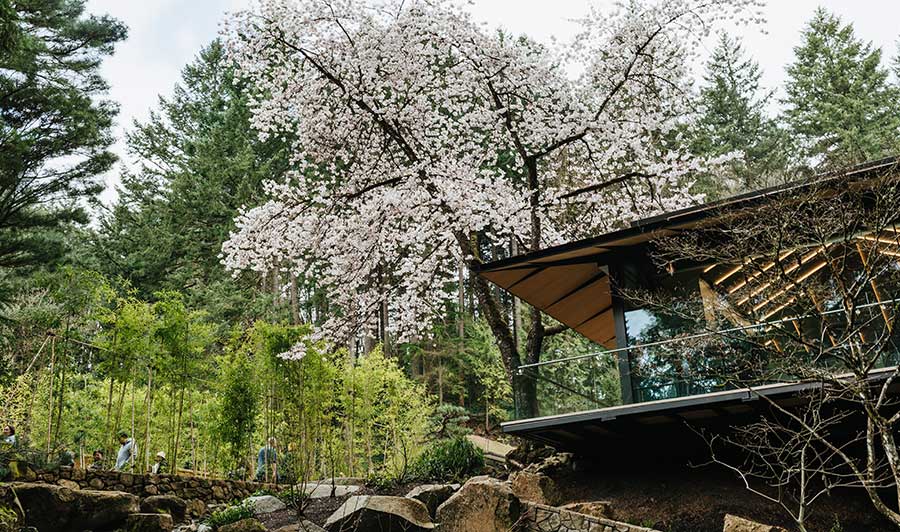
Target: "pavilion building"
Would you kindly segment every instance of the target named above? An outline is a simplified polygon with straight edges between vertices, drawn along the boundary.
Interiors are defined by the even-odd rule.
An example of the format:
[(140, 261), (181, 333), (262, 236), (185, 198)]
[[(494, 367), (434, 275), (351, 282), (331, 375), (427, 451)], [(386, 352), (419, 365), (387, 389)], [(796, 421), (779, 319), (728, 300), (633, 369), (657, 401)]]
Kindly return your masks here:
[[(638, 221), (614, 232), (482, 265), (477, 274), (596, 343), (596, 352), (583, 354), (545, 353), (542, 361), (520, 367), (516, 378), (537, 380), (537, 411), (518, 408), (519, 418), (503, 424), (503, 431), (567, 450), (605, 456), (636, 452), (666, 458), (694, 454), (702, 443), (692, 432), (698, 428), (726, 428), (762, 415), (770, 405), (762, 396), (782, 404), (792, 404), (815, 383), (774, 376), (747, 386), (738, 374), (751, 366), (738, 368), (729, 363), (735, 358), (750, 359), (782, 350), (777, 331), (794, 330), (800, 338), (838, 335), (821, 322), (831, 311), (834, 301), (817, 301), (808, 284), (827, 281), (829, 253), (839, 253), (860, 272), (867, 268), (867, 257), (859, 245), (849, 254), (847, 242), (874, 244), (888, 257), (900, 257), (900, 231), (861, 227), (842, 244), (831, 247), (797, 245), (778, 251), (770, 269), (791, 287), (766, 279), (766, 266), (752, 260), (724, 263), (696, 259), (668, 262), (659, 259), (660, 242), (696, 233), (713, 234), (716, 227), (728, 225), (777, 202), (789, 205), (790, 199), (815, 189), (816, 194), (837, 194), (851, 186), (861, 190), (897, 177), (897, 159), (885, 159), (846, 170)], [(893, 312), (897, 307), (888, 273), (882, 286), (868, 282), (859, 305), (872, 327), (892, 329)], [(599, 396), (597, 383), (600, 357), (616, 358), (621, 392), (618, 406), (605, 406), (611, 398)], [(660, 304), (640, 294), (652, 294), (694, 303), (697, 318), (674, 317), (658, 310)], [(887, 350), (877, 364), (887, 372), (898, 365), (898, 352)], [(797, 315), (810, 307), (818, 310), (815, 317)], [(761, 255), (774, 253), (768, 248)]]

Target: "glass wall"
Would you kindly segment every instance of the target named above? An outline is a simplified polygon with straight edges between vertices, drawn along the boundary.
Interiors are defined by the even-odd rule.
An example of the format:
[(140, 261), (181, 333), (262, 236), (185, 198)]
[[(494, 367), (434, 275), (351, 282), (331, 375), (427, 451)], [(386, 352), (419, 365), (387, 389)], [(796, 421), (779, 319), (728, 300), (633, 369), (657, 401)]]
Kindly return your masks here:
[(836, 374), (846, 371), (846, 362), (854, 357), (870, 360), (874, 368), (900, 365), (900, 324), (894, 324), (900, 311), (900, 290), (900, 252), (880, 256), (880, 263), (872, 260), (873, 250), (858, 253), (852, 242), (823, 251), (813, 248), (780, 253), (778, 261), (752, 258), (739, 265), (699, 265), (660, 272), (649, 260), (634, 260), (612, 272), (615, 297), (615, 315), (618, 346), (586, 353), (560, 354), (555, 359), (526, 367), (517, 376), (517, 416), (526, 418), (591, 410), (619, 403), (609, 378), (612, 368), (633, 402), (655, 401), (777, 382), (791, 382), (810, 377), (810, 368), (825, 368)]

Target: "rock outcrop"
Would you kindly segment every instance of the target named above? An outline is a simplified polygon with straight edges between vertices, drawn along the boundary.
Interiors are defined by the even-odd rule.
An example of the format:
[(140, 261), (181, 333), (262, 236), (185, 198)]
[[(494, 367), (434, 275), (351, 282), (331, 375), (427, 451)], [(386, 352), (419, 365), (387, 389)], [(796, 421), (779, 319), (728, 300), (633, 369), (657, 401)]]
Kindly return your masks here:
[(286, 504), (276, 497), (269, 495), (261, 495), (247, 498), (245, 501), (253, 510), (256, 515), (268, 514), (286, 509)]
[(13, 505), (13, 499), (17, 496), (25, 515), (25, 525), (34, 527), (41, 531), (50, 530), (61, 532), (80, 532), (87, 530), (113, 528), (124, 525), (129, 515), (139, 512), (139, 498), (127, 493), (110, 491), (74, 490), (55, 485), (34, 483), (10, 483), (0, 487), (0, 498), (9, 505)]
[(138, 513), (129, 515), (124, 528), (126, 532), (168, 532), (172, 530), (174, 526), (172, 516), (164, 513)]
[(562, 502), (562, 496), (559, 488), (554, 480), (550, 477), (540, 472), (534, 472), (527, 469), (514, 473), (510, 476), (511, 487), (514, 494), (522, 500), (552, 506), (556, 506)]
[(298, 488), (303, 491), (306, 496), (312, 499), (317, 499), (329, 497), (342, 497), (353, 494), (361, 489), (361, 485), (334, 482), (334, 484), (329, 480), (327, 481), (316, 481), (298, 485)]
[(510, 487), (509, 483), (488, 477), (475, 477), (464, 484), (461, 489), (440, 505), (436, 513), (437, 529), (443, 532), (492, 532), (513, 529), (521, 517), (523, 509), (522, 504)]
[(561, 509), (586, 515), (598, 518), (612, 518), (612, 512), (611, 503), (607, 501), (590, 501), (588, 502), (577, 502), (566, 504), (560, 507)]
[(784, 529), (776, 526), (766, 525), (733, 515), (729, 514), (725, 516), (724, 523), (723, 532), (788, 532)]
[(187, 502), (180, 498), (173, 495), (156, 495), (147, 497), (141, 501), (140, 508), (142, 513), (162, 513), (170, 515), (175, 522), (181, 522), (185, 518), (187, 511)]
[(406, 494), (406, 497), (418, 500), (424, 504), (428, 509), (429, 513), (433, 518), (436, 514), (437, 508), (452, 496), (460, 488), (460, 484), (424, 484), (416, 487)]
[(351, 530), (361, 532), (423, 531), (433, 529), (434, 525), (431, 519), (426, 506), (421, 502), (411, 498), (388, 496), (363, 496), (350, 496), (345, 503), (329, 517), (325, 524), (325, 529), (331, 532)]

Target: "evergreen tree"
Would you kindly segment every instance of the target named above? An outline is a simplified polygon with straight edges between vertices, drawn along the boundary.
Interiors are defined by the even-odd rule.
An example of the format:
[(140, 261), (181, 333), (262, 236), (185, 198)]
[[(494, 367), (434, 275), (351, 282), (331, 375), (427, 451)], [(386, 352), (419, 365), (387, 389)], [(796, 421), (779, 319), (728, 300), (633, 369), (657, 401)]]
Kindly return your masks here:
[(206, 308), (215, 316), (233, 316), (249, 312), (247, 301), (253, 289), (246, 283), (236, 283), (219, 263), (220, 246), (234, 226), (233, 220), (241, 207), (259, 203), (263, 180), (281, 177), (289, 167), (283, 139), (260, 140), (250, 126), (247, 100), (224, 58), (222, 46), (216, 41), (201, 51), (197, 59), (183, 70), (181, 83), (176, 86), (171, 97), (161, 97), (158, 106), (146, 123), (137, 123), (128, 137), (129, 148), (139, 166), (134, 174), (124, 176), (119, 201), (102, 220), (101, 229), (93, 247), (96, 263), (91, 265), (109, 274), (125, 276), (145, 297), (163, 288), (184, 291), (192, 305)]
[(804, 30), (802, 44), (795, 48), (795, 61), (787, 67), (788, 81), (786, 85), (785, 118), (798, 145), (799, 151), (813, 168), (834, 168), (877, 158), (891, 154), (897, 149), (900, 118), (896, 112), (897, 90), (888, 83), (888, 71), (881, 65), (881, 50), (856, 38), (851, 24), (844, 24), (840, 18), (820, 8), (816, 12)]
[(84, 200), (90, 200), (103, 188), (98, 176), (109, 169), (116, 159), (108, 149), (112, 142), (111, 127), (118, 106), (102, 98), (108, 86), (98, 73), (102, 59), (112, 53), (114, 44), (126, 37), (126, 27), (112, 18), (85, 15), (83, 0), (0, 0), (0, 269), (8, 280), (10, 269), (47, 264), (59, 258), (65, 250), (64, 239), (55, 232), (60, 226), (73, 221), (86, 221)]
[(707, 64), (700, 96), (701, 113), (691, 135), (693, 150), (700, 155), (719, 156), (739, 151), (741, 155), (730, 164), (731, 176), (708, 176), (697, 183), (698, 190), (714, 198), (728, 192), (736, 192), (765, 186), (782, 177), (786, 162), (785, 135), (767, 115), (765, 110), (772, 93), (762, 93), (760, 86), (761, 71), (758, 64), (746, 54), (739, 40), (731, 38), (723, 32)]

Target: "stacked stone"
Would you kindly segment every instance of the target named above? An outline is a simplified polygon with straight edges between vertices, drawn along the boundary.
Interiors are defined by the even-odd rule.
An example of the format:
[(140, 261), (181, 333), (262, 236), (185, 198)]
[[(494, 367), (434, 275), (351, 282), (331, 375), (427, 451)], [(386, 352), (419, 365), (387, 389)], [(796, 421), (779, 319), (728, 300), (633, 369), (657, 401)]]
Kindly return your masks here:
[(96, 470), (86, 470), (61, 466), (58, 470), (37, 472), (35, 481), (59, 485), (72, 489), (88, 489), (108, 491), (120, 491), (144, 497), (158, 495), (173, 495), (186, 501), (190, 515), (198, 516), (204, 514), (207, 505), (229, 503), (249, 497), (253, 493), (262, 489), (277, 491), (285, 487), (271, 484), (235, 480), (211, 479), (170, 475), (139, 475), (123, 472)]

